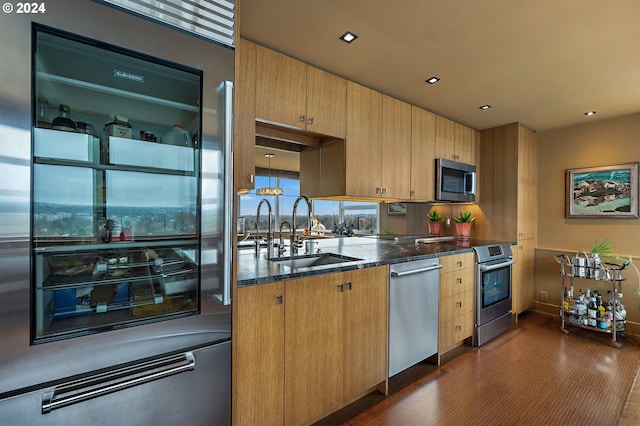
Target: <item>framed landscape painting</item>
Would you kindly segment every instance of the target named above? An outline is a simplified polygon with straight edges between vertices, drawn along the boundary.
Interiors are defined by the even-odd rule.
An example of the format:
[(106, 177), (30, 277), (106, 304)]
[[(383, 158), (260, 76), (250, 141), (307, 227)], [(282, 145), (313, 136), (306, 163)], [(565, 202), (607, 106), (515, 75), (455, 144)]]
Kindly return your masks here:
[(566, 217), (571, 218), (638, 218), (638, 163), (629, 163), (620, 165), (573, 169), (566, 170)]

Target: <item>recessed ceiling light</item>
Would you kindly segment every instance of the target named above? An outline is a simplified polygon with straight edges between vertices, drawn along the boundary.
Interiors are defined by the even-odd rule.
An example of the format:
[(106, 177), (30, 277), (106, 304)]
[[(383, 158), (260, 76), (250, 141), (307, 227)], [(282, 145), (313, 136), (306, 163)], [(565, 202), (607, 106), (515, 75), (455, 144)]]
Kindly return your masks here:
[(595, 115), (596, 113), (596, 111), (588, 111), (583, 113), (585, 114), (583, 115), (590, 116)]
[(487, 105), (483, 105), (479, 107), (482, 110), (487, 110), (491, 108), (491, 105), (485, 104)]
[(347, 42), (345, 43), (350, 43), (357, 39), (358, 37), (357, 35), (349, 31), (345, 32), (340, 38), (341, 40)]
[(434, 84), (441, 80), (440, 79), (439, 77), (434, 76), (426, 80), (425, 81), (430, 84)]

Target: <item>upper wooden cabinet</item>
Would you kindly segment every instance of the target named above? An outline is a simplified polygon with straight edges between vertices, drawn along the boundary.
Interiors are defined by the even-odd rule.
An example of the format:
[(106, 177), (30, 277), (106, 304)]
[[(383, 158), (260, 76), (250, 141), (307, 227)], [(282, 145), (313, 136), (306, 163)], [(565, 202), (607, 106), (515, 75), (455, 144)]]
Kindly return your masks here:
[(435, 125), (436, 115), (430, 112), (412, 105), (411, 110), (411, 155), (410, 162), (411, 166), (410, 189), (410, 199), (427, 201), (435, 199)]
[(322, 197), (347, 197), (373, 199), (389, 199), (408, 200), (410, 191), (411, 137), (411, 105), (352, 82), (347, 82), (347, 139), (323, 143), (320, 147), (308, 149), (301, 153), (301, 192), (315, 198)]
[(482, 193), (481, 207), (487, 217), (500, 218), (500, 221), (483, 224), (482, 230), (487, 232), (486, 237), (510, 241), (537, 238), (537, 172), (536, 167), (537, 161), (536, 136), (534, 132), (525, 128), (517, 123), (507, 125), (481, 131), (481, 154), (482, 172), (479, 176)]
[(256, 60), (256, 44), (240, 38), (237, 45), (235, 58), (236, 64), (235, 68), (234, 103), (234, 186), (236, 191), (247, 191), (254, 188), (255, 174), (255, 109), (256, 91), (255, 82)]
[(396, 199), (409, 199), (411, 187), (411, 135), (412, 121), (411, 105), (383, 94), (382, 135), (382, 145), (380, 161), (381, 171), (380, 190), (382, 197)]
[(436, 116), (436, 136), (435, 157), (456, 161), (468, 164), (476, 164), (475, 151), (476, 153), (476, 146), (479, 140), (479, 133), (475, 130), (461, 124), (440, 116)]
[(346, 80), (308, 65), (295, 59), (258, 45), (256, 53), (256, 110), (255, 118), (260, 121), (280, 125), (294, 129), (310, 131), (319, 134), (344, 138), (345, 134), (346, 90)]
[[(383, 94), (352, 82), (347, 82), (347, 140), (345, 144), (345, 174), (344, 193), (338, 193), (330, 195), (341, 195), (365, 197), (380, 197), (382, 192), (380, 185), (381, 179), (382, 137), (382, 122)], [(323, 154), (323, 172), (332, 173), (330, 162), (325, 164)]]

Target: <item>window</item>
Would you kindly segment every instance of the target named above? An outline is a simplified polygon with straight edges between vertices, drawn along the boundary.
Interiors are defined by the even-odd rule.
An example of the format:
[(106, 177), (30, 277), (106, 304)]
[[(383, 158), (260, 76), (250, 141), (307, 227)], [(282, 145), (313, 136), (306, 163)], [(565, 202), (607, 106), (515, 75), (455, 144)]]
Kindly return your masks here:
[[(268, 170), (256, 170), (256, 188), (268, 186), (275, 186), (283, 189), (284, 195), (263, 197), (256, 195), (255, 190), (240, 196), (239, 209), (239, 233), (250, 234), (255, 234), (257, 208), (260, 201), (265, 198), (271, 205), (274, 219), (273, 228), (277, 233), (281, 224), (285, 221), (292, 225), (293, 204), (300, 194), (299, 173), (280, 171), (271, 169), (271, 183), (269, 183)], [(327, 231), (332, 231), (335, 225), (342, 223), (351, 228), (355, 234), (377, 234), (379, 227), (379, 203), (344, 201), (322, 200), (313, 200), (313, 214), (316, 219), (325, 226)], [(296, 217), (296, 228), (301, 232), (307, 225), (307, 207), (305, 202), (298, 202)], [(259, 218), (258, 229), (260, 233), (266, 232), (268, 227), (268, 209), (267, 205), (262, 205)]]

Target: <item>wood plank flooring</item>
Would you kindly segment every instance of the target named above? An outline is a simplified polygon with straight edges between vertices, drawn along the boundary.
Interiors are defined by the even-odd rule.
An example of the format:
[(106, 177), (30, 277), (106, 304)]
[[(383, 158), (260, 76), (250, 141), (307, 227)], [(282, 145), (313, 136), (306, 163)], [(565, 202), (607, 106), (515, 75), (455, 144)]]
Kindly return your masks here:
[(464, 347), (459, 350), (460, 355), (439, 367), (422, 363), (390, 379), (390, 395), (373, 393), (320, 421), (319, 425), (617, 425), (633, 384), (640, 357), (640, 337), (630, 336), (618, 339), (625, 345), (621, 350), (611, 347), (609, 335), (573, 328), (568, 336), (560, 332), (560, 319), (537, 313), (531, 313), (521, 317), (517, 327), (480, 347)]

